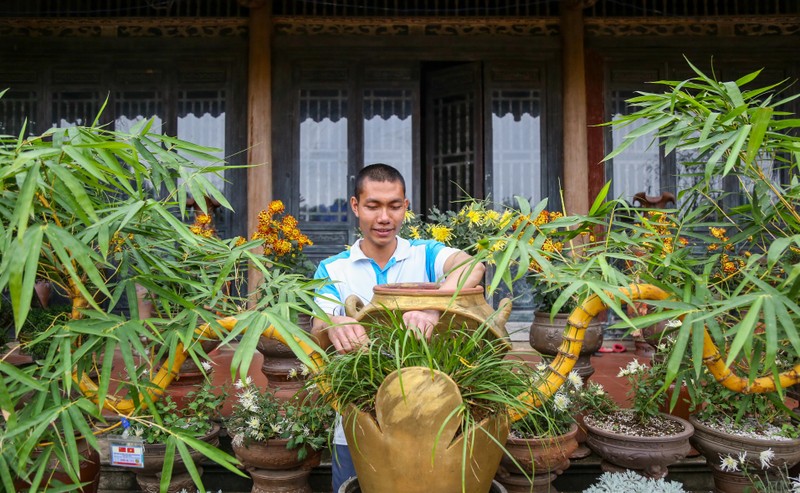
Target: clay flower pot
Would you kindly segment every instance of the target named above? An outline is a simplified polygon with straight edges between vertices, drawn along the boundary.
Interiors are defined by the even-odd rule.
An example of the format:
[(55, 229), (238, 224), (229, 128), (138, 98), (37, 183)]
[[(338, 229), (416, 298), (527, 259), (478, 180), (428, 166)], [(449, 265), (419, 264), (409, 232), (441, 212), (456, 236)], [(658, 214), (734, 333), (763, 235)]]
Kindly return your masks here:
[(562, 435), (530, 439), (509, 437), (505, 445), (506, 454), (501, 461), (501, 466), (495, 479), (505, 486), (508, 492), (558, 493), (551, 483), (570, 466), (570, 456), (578, 447), (577, 435), (579, 430), (577, 424), (573, 424), (568, 432)]
[[(148, 444), (145, 446), (144, 467), (135, 471), (137, 482), (144, 493), (158, 493), (160, 489), (161, 473), (163, 466), (166, 450), (166, 444)], [(176, 453), (173, 462), (173, 473), (168, 492), (176, 493), (182, 490), (191, 491), (196, 490), (193, 480), (187, 470), (181, 456)], [(219, 436), (220, 426), (215, 423), (211, 431), (198, 439), (214, 446), (219, 446)], [(203, 456), (199, 451), (191, 451), (191, 458), (196, 464)], [(203, 468), (198, 468), (201, 474)]]
[(673, 435), (650, 436), (640, 437), (605, 430), (592, 423), (591, 415), (586, 417), (585, 422), (588, 432), (587, 443), (592, 450), (603, 458), (601, 467), (604, 471), (613, 472), (623, 469), (634, 470), (645, 476), (656, 479), (666, 477), (668, 470), (668, 466), (687, 456), (691, 449), (689, 439), (694, 432), (694, 427), (688, 422), (678, 417), (661, 413), (660, 417), (679, 423), (682, 427), (682, 431)]
[[(747, 466), (749, 474), (775, 474), (785, 467), (790, 468), (796, 464), (800, 463), (800, 439), (775, 440), (746, 437), (720, 431), (705, 424), (693, 416), (688, 419), (696, 430), (690, 443), (705, 457), (714, 477), (715, 493), (743, 493), (747, 491), (752, 491), (753, 484), (750, 478), (741, 471), (724, 471), (721, 467), (722, 459), (729, 456), (737, 459), (741, 454), (746, 453)], [(759, 459), (760, 454), (771, 449), (773, 454), (771, 461), (772, 467), (763, 470)]]
[(251, 493), (313, 493), (308, 481), (312, 469), (320, 464), (322, 452), (307, 448), (308, 454), (304, 459), (299, 459), (298, 455), (301, 449), (297, 448), (289, 450), (285, 447), (290, 439), (271, 439), (263, 442), (253, 442), (246, 444), (237, 444), (236, 439), (232, 445), (235, 456), (244, 464), (254, 483)]
[[(542, 312), (535, 312), (530, 328), (529, 342), (532, 347), (542, 354), (550, 356), (556, 356), (561, 345), (569, 314), (556, 314), (554, 320), (550, 321), (550, 313)], [(603, 344), (603, 322), (593, 321), (588, 326), (585, 331), (581, 349), (573, 370), (577, 372), (585, 383), (595, 371), (590, 358)]]

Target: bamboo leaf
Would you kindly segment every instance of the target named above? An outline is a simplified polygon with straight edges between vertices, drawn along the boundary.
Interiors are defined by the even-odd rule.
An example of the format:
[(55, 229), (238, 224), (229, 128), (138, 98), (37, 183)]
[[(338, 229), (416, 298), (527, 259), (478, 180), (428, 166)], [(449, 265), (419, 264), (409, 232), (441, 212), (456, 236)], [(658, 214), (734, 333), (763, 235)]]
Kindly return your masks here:
[(751, 120), (753, 126), (747, 148), (745, 159), (745, 164), (751, 164), (761, 150), (764, 142), (764, 138), (769, 124), (771, 122), (772, 108), (768, 108), (760, 107), (755, 110)]

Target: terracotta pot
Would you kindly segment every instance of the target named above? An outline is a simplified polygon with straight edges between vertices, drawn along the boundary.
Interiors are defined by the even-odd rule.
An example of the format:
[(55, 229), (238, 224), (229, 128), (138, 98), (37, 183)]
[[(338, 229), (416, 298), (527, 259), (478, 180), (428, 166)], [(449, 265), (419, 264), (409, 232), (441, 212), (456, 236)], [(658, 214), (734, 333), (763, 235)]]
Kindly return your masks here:
[(605, 471), (613, 472), (622, 469), (629, 469), (634, 470), (645, 476), (656, 479), (666, 477), (668, 470), (668, 466), (686, 457), (691, 449), (689, 439), (694, 432), (693, 426), (687, 421), (677, 417), (665, 414), (660, 415), (665, 418), (677, 422), (683, 426), (683, 432), (670, 436), (640, 437), (607, 431), (592, 424), (591, 419), (587, 418), (585, 422), (588, 432), (587, 442), (590, 448), (602, 458), (601, 468)]
[(298, 458), (299, 449), (286, 449), (289, 439), (271, 439), (264, 442), (253, 442), (243, 445), (232, 445), (235, 456), (246, 466), (260, 469), (279, 470), (298, 468), (312, 469), (320, 464), (321, 452), (306, 448), (309, 454), (302, 460)]
[[(800, 463), (800, 439), (784, 440), (771, 440), (737, 436), (719, 431), (704, 424), (694, 416), (690, 416), (690, 421), (695, 428), (695, 433), (691, 440), (692, 445), (706, 458), (707, 463), (712, 470), (716, 493), (742, 493), (752, 490), (753, 483), (743, 472), (739, 471), (730, 472), (722, 471), (720, 467), (722, 458), (729, 456), (736, 458), (743, 452), (747, 453), (748, 471), (752, 474), (760, 473), (773, 474), (778, 474), (785, 468), (790, 468), (796, 464)], [(759, 453), (771, 449), (775, 455), (771, 461), (774, 466), (765, 471), (760, 467)]]
[(253, 487), (250, 493), (314, 493), (308, 481), (311, 471), (310, 469), (270, 470), (251, 468), (246, 469), (250, 474), (253, 481)]
[(388, 324), (386, 309), (404, 311), (434, 309), (443, 313), (434, 331), (451, 327), (464, 327), (468, 330), (474, 330), (481, 325), (488, 324), (489, 331), (497, 338), (508, 343), (506, 347), (511, 348), (505, 326), (511, 311), (511, 301), (507, 298), (500, 301), (497, 312), (486, 302), (483, 287), (463, 288), (456, 297), (454, 291), (440, 291), (437, 283), (400, 283), (374, 286), (373, 297), (369, 304), (364, 305), (358, 296), (352, 295), (345, 300), (345, 307), (348, 315), (360, 321), (368, 320), (374, 323)]
[[(558, 493), (551, 484), (561, 473), (569, 467), (571, 454), (578, 448), (577, 436), (578, 428), (577, 424), (573, 424), (570, 431), (562, 435), (551, 437), (524, 439), (509, 437), (505, 445), (506, 453), (501, 461), (501, 467), (494, 479), (504, 485), (509, 492), (521, 491), (539, 493)], [(532, 476), (529, 480), (525, 475)]]
[[(213, 373), (213, 367), (204, 373), (191, 358), (187, 357), (181, 365), (177, 376), (166, 389), (165, 393), (171, 397), (176, 404), (178, 409), (185, 409), (188, 402), (187, 394), (198, 390), (206, 379), (206, 375)], [(201, 343), (204, 351), (208, 354), (211, 351), (218, 345), (218, 341), (213, 341), (209, 340)]]
[[(81, 483), (89, 483), (81, 488), (76, 488), (75, 491), (86, 493), (98, 493), (100, 478), (100, 455), (98, 451), (93, 448), (83, 439), (77, 440), (78, 452), (81, 458), (78, 474)], [(55, 455), (52, 455), (49, 462), (48, 468), (55, 471), (51, 480), (57, 480), (65, 484), (73, 484), (68, 474), (64, 471)], [(18, 478), (13, 481), (16, 491), (21, 491), (29, 488), (30, 484)], [(40, 484), (41, 487), (47, 484)], [(33, 456), (37, 456), (36, 451)]]
[[(375, 401), (375, 416), (350, 406), (343, 411), (343, 425), (361, 488), (366, 493), (412, 493), (445, 492), (482, 493), (488, 491), (503, 454), (501, 447), (508, 435), (508, 416), (505, 412), (483, 420), (462, 433), (460, 419), (454, 419), (453, 414), (463, 401), (457, 386), (451, 378), (443, 373), (423, 367), (409, 367), (390, 373), (378, 390)], [(466, 445), (467, 463), (462, 460)]]
[[(301, 371), (302, 365), (289, 346), (270, 338), (261, 336), (257, 348), (263, 356), (262, 373), (267, 377), (267, 385), (279, 400), (287, 401), (303, 390), (306, 380)], [(298, 316), (298, 327), (309, 333), (311, 328), (311, 317), (301, 312)]]
[[(144, 467), (135, 470), (137, 482), (144, 493), (158, 493), (161, 479), (161, 472), (163, 468), (166, 449), (166, 444), (147, 444), (145, 448), (144, 461)], [(182, 457), (176, 452), (173, 462), (173, 472), (168, 493), (176, 493), (182, 490), (191, 491), (196, 490), (194, 482), (188, 473)], [(218, 436), (220, 429), (219, 424), (214, 424), (212, 431), (199, 439), (213, 446), (219, 446)], [(199, 451), (191, 450), (190, 456), (196, 465), (203, 456)], [(201, 474), (203, 468), (198, 468)]]
[[(535, 312), (530, 328), (529, 342), (532, 347), (542, 354), (550, 356), (556, 356), (561, 345), (569, 314), (557, 314), (551, 323), (549, 312)], [(598, 321), (592, 321), (585, 330), (583, 343), (578, 358), (573, 369), (580, 375), (585, 383), (591, 376), (595, 370), (591, 363), (591, 357), (603, 344), (603, 323)]]

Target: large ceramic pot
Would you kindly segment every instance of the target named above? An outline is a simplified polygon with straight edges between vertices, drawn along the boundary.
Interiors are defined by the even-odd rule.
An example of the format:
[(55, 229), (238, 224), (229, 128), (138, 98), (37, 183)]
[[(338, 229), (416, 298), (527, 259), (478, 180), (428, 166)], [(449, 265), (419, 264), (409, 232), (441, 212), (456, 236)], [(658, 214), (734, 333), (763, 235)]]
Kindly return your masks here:
[(570, 456), (578, 447), (577, 437), (578, 431), (578, 424), (574, 424), (566, 434), (550, 437), (525, 439), (509, 437), (505, 445), (506, 453), (501, 461), (501, 466), (495, 479), (503, 485), (509, 493), (558, 493), (551, 483), (565, 470), (570, 466)]
[[(187, 395), (198, 390), (206, 380), (208, 375), (213, 371), (213, 367), (205, 372), (197, 366), (193, 359), (187, 357), (181, 365), (177, 376), (166, 389), (165, 393), (170, 396), (175, 403), (178, 409), (186, 409), (190, 400)], [(219, 341), (213, 340), (206, 340), (201, 343), (203, 350), (207, 354), (218, 346)]]
[(590, 448), (602, 458), (601, 467), (604, 471), (613, 472), (623, 469), (635, 470), (643, 475), (656, 479), (666, 477), (668, 470), (668, 466), (686, 457), (691, 449), (689, 439), (694, 432), (694, 427), (687, 421), (672, 415), (660, 414), (662, 418), (677, 422), (681, 425), (682, 431), (676, 434), (648, 437), (633, 436), (609, 431), (594, 425), (592, 416), (587, 416), (584, 421), (588, 431), (587, 442)]
[(452, 291), (439, 291), (439, 285), (434, 283), (400, 283), (374, 286), (372, 300), (365, 306), (357, 295), (352, 295), (344, 301), (347, 314), (360, 321), (369, 321), (375, 323), (388, 323), (386, 310), (408, 311), (433, 309), (443, 313), (434, 331), (451, 327), (464, 327), (468, 330), (472, 330), (486, 323), (493, 336), (507, 343), (508, 335), (505, 325), (511, 310), (511, 301), (507, 298), (500, 301), (498, 311), (494, 310), (486, 301), (482, 287), (466, 288), (460, 290), (457, 295)]
[[(160, 493), (161, 472), (163, 468), (166, 449), (166, 444), (146, 444), (144, 458), (144, 467), (136, 470), (136, 479), (142, 491), (146, 493)], [(167, 493), (177, 493), (183, 490), (192, 491), (196, 489), (193, 481), (187, 470), (182, 457), (176, 453), (173, 460), (173, 471), (171, 481)], [(218, 437), (220, 429), (219, 424), (214, 424), (212, 430), (199, 439), (215, 447), (219, 445)], [(190, 454), (195, 465), (204, 456), (199, 452), (192, 449)], [(202, 474), (202, 468), (198, 468), (200, 473)]]
[[(535, 312), (533, 321), (530, 327), (529, 341), (531, 346), (543, 355), (556, 356), (561, 345), (569, 314), (556, 314), (552, 321), (550, 313), (544, 312)], [(573, 368), (581, 377), (585, 383), (595, 371), (591, 363), (591, 357), (603, 344), (603, 322), (592, 321), (585, 330), (584, 337), (578, 360)]]
[[(746, 453), (747, 468), (749, 474), (778, 474), (785, 468), (790, 468), (796, 464), (800, 463), (800, 439), (774, 440), (738, 436), (720, 431), (705, 424), (694, 416), (690, 416), (690, 421), (695, 429), (695, 433), (691, 440), (692, 444), (706, 459), (707, 463), (712, 470), (715, 487), (715, 493), (743, 493), (747, 491), (752, 491), (753, 484), (750, 478), (741, 471), (723, 471), (720, 466), (722, 459), (728, 456), (738, 460), (742, 453)], [(768, 449), (772, 451), (774, 455), (771, 461), (773, 467), (763, 470), (758, 456)]]
[[(99, 487), (100, 477), (100, 455), (98, 451), (90, 446), (85, 439), (81, 439), (76, 442), (78, 451), (81, 458), (78, 474), (80, 483), (88, 483), (81, 488), (77, 488), (73, 491), (84, 493), (97, 493)], [(64, 470), (59, 461), (53, 454), (49, 462), (49, 469), (54, 471), (51, 480), (56, 480), (66, 485), (73, 484), (69, 476)], [(30, 484), (20, 479), (15, 479), (13, 483), (16, 491), (28, 490)], [(39, 455), (35, 451), (34, 456)], [(45, 485), (40, 483), (40, 487)]]
[[(296, 356), (290, 347), (274, 339), (261, 336), (257, 348), (264, 357), (261, 370), (267, 379), (267, 386), (279, 400), (286, 401), (290, 399), (304, 388), (306, 379), (303, 375), (301, 362)], [(300, 312), (297, 324), (300, 329), (310, 333), (311, 327), (311, 316)]]
[(428, 368), (410, 367), (395, 371), (386, 378), (376, 394), (374, 416), (351, 406), (343, 411), (344, 428), (361, 489), (364, 493), (415, 493), (442, 492), (485, 493), (489, 490), (503, 454), (501, 446), (506, 440), (509, 429), (507, 412), (483, 420), (467, 430), (462, 430), (460, 419), (454, 418), (456, 410), (462, 405), (462, 398), (455, 382), (448, 375)]

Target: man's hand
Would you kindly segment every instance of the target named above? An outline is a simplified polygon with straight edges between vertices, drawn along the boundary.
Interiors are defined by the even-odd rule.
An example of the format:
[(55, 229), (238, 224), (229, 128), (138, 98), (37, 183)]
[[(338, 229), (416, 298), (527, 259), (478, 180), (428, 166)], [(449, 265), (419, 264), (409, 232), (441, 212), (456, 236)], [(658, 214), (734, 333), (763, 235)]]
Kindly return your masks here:
[(410, 311), (403, 313), (403, 320), (407, 328), (416, 332), (419, 336), (429, 340), (438, 321), (441, 315), (440, 311), (434, 310), (421, 310), (417, 311)]
[(366, 331), (362, 325), (352, 317), (342, 316), (330, 316), (332, 324), (327, 328), (327, 335), (331, 343), (340, 354), (351, 352), (357, 349), (368, 341)]

